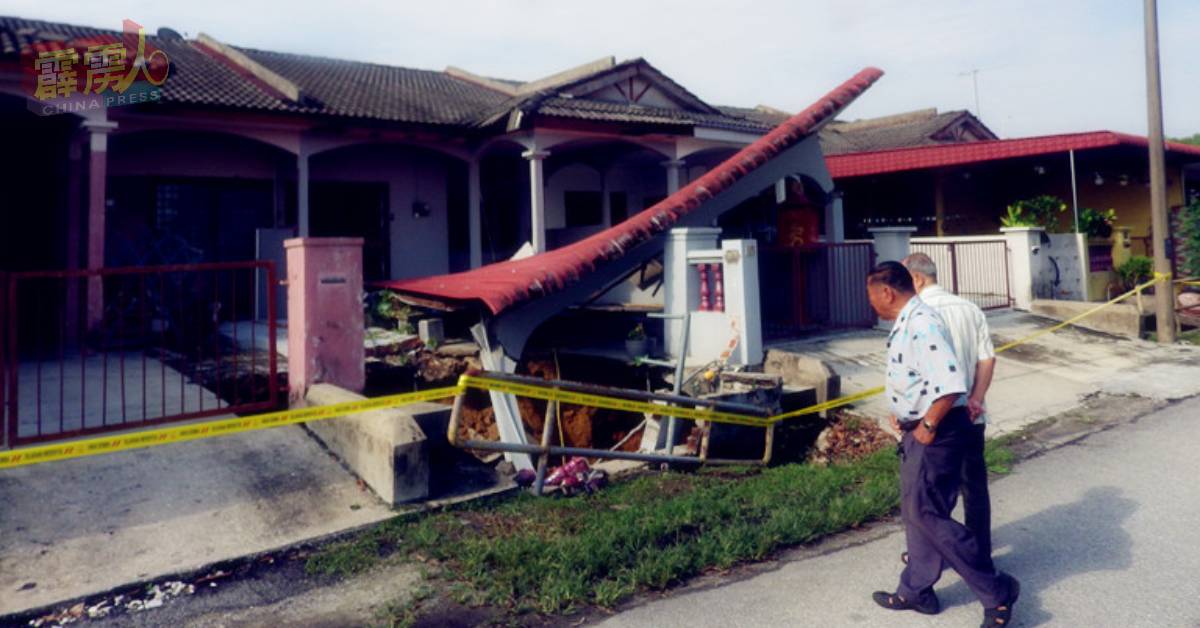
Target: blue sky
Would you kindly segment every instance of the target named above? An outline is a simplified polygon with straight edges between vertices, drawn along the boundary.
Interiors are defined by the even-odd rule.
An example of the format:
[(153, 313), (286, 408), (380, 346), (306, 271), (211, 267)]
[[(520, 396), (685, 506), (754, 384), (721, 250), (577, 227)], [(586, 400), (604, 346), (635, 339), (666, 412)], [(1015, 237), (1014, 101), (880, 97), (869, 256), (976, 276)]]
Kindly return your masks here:
[[(165, 24), (191, 36), (202, 31), (230, 44), (434, 69), (455, 65), (478, 73), (514, 79), (532, 79), (608, 55), (623, 59), (640, 55), (711, 103), (750, 106), (761, 103), (795, 112), (865, 65), (881, 66), (888, 74), (847, 112), (846, 118), (870, 117), (928, 107), (976, 110), (970, 70), (978, 69), (979, 105), (984, 121), (1004, 137), (1103, 129), (1145, 134), (1146, 126), (1141, 0), (729, 0), (613, 0), (582, 2), (563, 0), (505, 0), (398, 2), (275, 0), (129, 1), (47, 3), (43, 0), (7, 0), (3, 13), (117, 29), (126, 16), (153, 30)], [(1200, 1), (1159, 0), (1160, 30), (1166, 132), (1173, 137), (1200, 132)]]

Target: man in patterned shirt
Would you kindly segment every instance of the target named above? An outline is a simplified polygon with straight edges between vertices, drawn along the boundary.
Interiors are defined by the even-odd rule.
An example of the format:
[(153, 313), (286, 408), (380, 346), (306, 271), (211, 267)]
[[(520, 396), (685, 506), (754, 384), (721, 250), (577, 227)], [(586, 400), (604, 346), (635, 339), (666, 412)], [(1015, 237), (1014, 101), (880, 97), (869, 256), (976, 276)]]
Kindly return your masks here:
[(951, 293), (937, 283), (938, 273), (936, 263), (925, 253), (912, 253), (901, 262), (909, 271), (919, 298), (942, 316), (947, 328), (954, 352), (964, 373), (968, 389), (967, 403), (973, 422), (967, 449), (964, 453), (961, 493), (964, 509), (964, 523), (975, 535), (983, 553), (990, 556), (992, 552), (990, 524), (991, 520), (990, 498), (987, 484), (988, 472), (985, 457), (985, 431), (986, 427), (985, 400), (994, 372), (996, 360), (986, 316), (977, 305)]
[(892, 610), (913, 610), (931, 615), (940, 611), (940, 604), (932, 588), (946, 565), (954, 569), (984, 605), (984, 627), (1008, 626), (1020, 588), (1015, 578), (997, 571), (970, 530), (950, 517), (961, 485), (963, 457), (969, 441), (972, 424), (966, 402), (967, 382), (953, 350), (943, 318), (916, 296), (911, 275), (902, 264), (890, 260), (873, 268), (866, 279), (870, 304), (882, 319), (895, 321), (887, 343), (886, 395), (902, 430), (901, 453), (901, 513), (905, 528), (909, 559), (894, 593), (879, 591), (872, 596), (879, 605)]

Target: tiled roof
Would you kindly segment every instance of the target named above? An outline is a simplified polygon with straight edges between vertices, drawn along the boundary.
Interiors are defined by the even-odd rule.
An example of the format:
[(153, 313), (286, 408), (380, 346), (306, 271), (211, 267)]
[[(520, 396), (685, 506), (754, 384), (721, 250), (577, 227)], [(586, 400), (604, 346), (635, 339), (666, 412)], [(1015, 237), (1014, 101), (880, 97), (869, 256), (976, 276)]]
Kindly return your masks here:
[[(882, 118), (851, 122), (834, 122), (822, 129), (820, 139), (824, 155), (833, 155), (929, 145), (998, 139), (995, 135), (967, 111), (954, 111), (939, 113), (932, 109)], [(953, 135), (954, 126), (964, 126), (973, 137)]]
[(383, 285), (419, 299), (457, 306), (480, 303), (494, 314), (540, 296), (560, 291), (606, 263), (619, 259), (630, 249), (677, 224), (679, 220), (754, 170), (812, 133), (861, 94), (883, 74), (880, 70), (869, 68), (860, 72), (809, 107), (791, 118), (708, 172), (658, 203), (614, 226), (568, 246), (522, 259), (500, 262), (464, 272), (439, 276), (387, 282)]
[(635, 123), (691, 126), (758, 133), (764, 133), (775, 127), (746, 117), (731, 115), (696, 113), (696, 112), (594, 100), (556, 97), (543, 100), (535, 111), (539, 114), (553, 117)]
[[(164, 51), (171, 61), (171, 75), (163, 86), (163, 101), (198, 105), (333, 116), (430, 125), (484, 126), (503, 118), (515, 110), (551, 117), (608, 122), (695, 126), (765, 134), (772, 126), (738, 114), (727, 115), (707, 105), (642, 59), (632, 59), (541, 92), (514, 97), (444, 72), (244, 48), (234, 48), (255, 62), (298, 86), (302, 97), (295, 103), (250, 76), (217, 52), (197, 42), (147, 34), (147, 43)], [(560, 97), (608, 72), (627, 72), (632, 70), (651, 77), (698, 111), (683, 111), (584, 99)], [(0, 16), (0, 58), (19, 56), (21, 49), (41, 42), (59, 42), (120, 35), (119, 31)], [(494, 78), (500, 83), (518, 87), (523, 83)]]
[[(1144, 137), (1108, 131), (1094, 132), (928, 146), (828, 156), (825, 161), (833, 178), (843, 178), (960, 165), (1070, 151), (1120, 146), (1147, 147), (1149, 142)], [(1168, 153), (1200, 158), (1200, 147), (1176, 142), (1167, 142)]]

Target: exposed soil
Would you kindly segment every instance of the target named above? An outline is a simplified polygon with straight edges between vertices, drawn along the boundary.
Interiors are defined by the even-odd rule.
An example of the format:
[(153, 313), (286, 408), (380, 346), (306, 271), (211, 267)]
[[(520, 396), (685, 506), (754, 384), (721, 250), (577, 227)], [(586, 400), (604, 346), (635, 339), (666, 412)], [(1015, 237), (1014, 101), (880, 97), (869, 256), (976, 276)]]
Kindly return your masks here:
[(881, 428), (874, 419), (843, 411), (835, 414), (828, 426), (818, 437), (810, 459), (813, 463), (823, 463), (859, 459), (885, 448), (895, 446), (896, 440), (893, 436)]

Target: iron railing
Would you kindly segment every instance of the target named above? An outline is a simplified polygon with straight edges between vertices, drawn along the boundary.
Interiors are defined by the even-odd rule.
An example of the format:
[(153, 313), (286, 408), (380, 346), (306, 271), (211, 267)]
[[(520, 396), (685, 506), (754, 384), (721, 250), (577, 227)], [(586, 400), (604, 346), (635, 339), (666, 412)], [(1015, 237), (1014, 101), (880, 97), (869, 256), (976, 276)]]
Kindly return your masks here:
[(1011, 307), (1012, 302), (1009, 269), (1009, 252), (1005, 240), (965, 240), (954, 242), (912, 242), (909, 249), (914, 253), (924, 253), (932, 259), (938, 268), (938, 283), (953, 293), (973, 302), (982, 309), (995, 309)]

